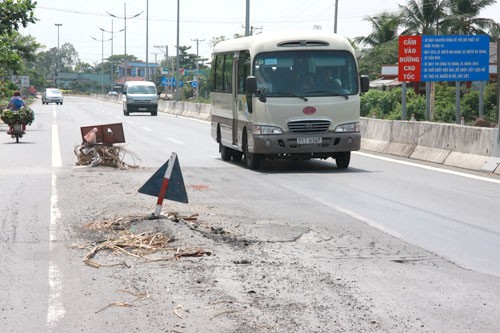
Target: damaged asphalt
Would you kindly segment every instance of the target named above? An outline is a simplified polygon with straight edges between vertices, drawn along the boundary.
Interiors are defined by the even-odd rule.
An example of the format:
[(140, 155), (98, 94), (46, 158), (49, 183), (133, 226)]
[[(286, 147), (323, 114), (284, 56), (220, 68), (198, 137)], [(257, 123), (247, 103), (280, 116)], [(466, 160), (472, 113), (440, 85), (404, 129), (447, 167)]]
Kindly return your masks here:
[[(61, 214), (59, 252), (67, 266), (63, 276), (68, 307), (59, 327), (89, 333), (93, 327), (105, 327), (108, 332), (350, 332), (500, 332), (500, 324), (495, 320), (500, 303), (500, 284), (498, 278), (465, 270), (438, 256), (392, 237), (320, 204), (303, 200), (295, 194), (268, 184), (260, 177), (242, 178), (240, 168), (229, 168), (220, 176), (211, 168), (184, 168), (183, 172), (190, 204), (164, 201), (161, 219), (147, 219), (154, 210), (156, 199), (139, 194), (136, 190), (154, 173), (153, 169), (120, 170), (99, 167), (62, 170), (58, 176)], [(124, 231), (136, 234), (161, 233), (169, 237), (167, 248), (140, 257), (117, 251), (103, 251), (93, 258), (107, 267), (93, 268), (82, 261), (89, 249), (78, 245), (107, 241)], [(93, 221), (133, 221), (111, 230), (92, 230), (84, 227)], [(202, 254), (176, 257), (176, 253)], [(69, 299), (79, 299), (79, 304), (70, 303)], [(260, 188), (258, 192), (247, 189)]]

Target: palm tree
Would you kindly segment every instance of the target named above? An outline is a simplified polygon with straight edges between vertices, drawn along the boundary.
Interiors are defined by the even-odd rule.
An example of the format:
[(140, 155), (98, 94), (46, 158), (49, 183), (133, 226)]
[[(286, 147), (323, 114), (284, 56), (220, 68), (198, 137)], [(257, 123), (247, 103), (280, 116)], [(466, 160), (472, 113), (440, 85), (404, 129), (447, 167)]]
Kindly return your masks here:
[(443, 21), (443, 26), (448, 34), (460, 34), (464, 35), (487, 34), (487, 30), (492, 29), (497, 25), (494, 20), (486, 18), (479, 18), (478, 15), (480, 14), (481, 10), (497, 2), (497, 0), (444, 0), (449, 12), (449, 16)]
[[(401, 24), (407, 29), (402, 32), (402, 35), (435, 35), (439, 34), (439, 30), (440, 24), (446, 16), (443, 6), (446, 0), (409, 0), (406, 6), (399, 5), (402, 17)], [(430, 83), (430, 105), (426, 113), (426, 119), (431, 120), (433, 116), (435, 89), (434, 83)]]
[(439, 26), (445, 17), (444, 6), (444, 2), (447, 0), (409, 0), (407, 6), (399, 5), (401, 11), (401, 25), (407, 29), (401, 33), (403, 35), (434, 35), (439, 34)]
[(362, 36), (354, 38), (354, 42), (360, 44), (364, 44), (368, 46), (374, 47), (385, 43), (395, 39), (398, 37), (398, 30), (400, 22), (400, 16), (386, 12), (384, 12), (379, 15), (372, 17), (368, 16), (363, 20), (371, 22), (373, 30), (373, 32), (366, 37)]

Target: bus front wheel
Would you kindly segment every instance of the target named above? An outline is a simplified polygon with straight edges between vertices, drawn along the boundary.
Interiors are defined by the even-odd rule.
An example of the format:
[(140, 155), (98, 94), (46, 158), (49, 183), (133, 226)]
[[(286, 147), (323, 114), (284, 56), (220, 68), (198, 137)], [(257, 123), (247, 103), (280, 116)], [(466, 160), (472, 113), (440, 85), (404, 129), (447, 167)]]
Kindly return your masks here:
[(245, 163), (248, 168), (252, 170), (255, 170), (259, 168), (261, 159), (261, 156), (257, 154), (251, 153), (248, 150), (248, 146), (246, 146), (245, 149), (244, 157)]
[(350, 162), (351, 152), (339, 152), (341, 153), (336, 153), (335, 158), (336, 164), (338, 169), (344, 169), (348, 168)]

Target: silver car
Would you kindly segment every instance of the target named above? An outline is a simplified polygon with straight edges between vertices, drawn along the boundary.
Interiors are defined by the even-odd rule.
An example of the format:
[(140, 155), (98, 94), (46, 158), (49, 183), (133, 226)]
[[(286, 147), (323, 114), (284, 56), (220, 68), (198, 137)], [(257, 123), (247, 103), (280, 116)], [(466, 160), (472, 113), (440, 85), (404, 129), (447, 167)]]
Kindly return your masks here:
[(59, 89), (55, 88), (47, 88), (42, 94), (42, 104), (45, 104), (54, 103), (62, 105), (63, 103), (63, 95), (61, 91)]

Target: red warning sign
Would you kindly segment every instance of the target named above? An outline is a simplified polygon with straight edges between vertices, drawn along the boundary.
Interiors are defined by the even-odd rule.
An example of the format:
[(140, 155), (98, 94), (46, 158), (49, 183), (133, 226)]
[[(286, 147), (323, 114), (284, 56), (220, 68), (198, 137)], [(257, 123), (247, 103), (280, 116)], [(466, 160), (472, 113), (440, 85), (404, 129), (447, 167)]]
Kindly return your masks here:
[(399, 40), (398, 67), (398, 80), (404, 82), (419, 82), (421, 75), (422, 49), (422, 40), (421, 36), (400, 36), (398, 42)]
[(156, 216), (160, 216), (162, 204), (164, 199), (185, 203), (188, 203), (188, 199), (178, 158), (176, 153), (172, 153), (170, 159), (161, 167), (154, 174), (138, 191), (140, 193), (157, 197), (157, 203), (154, 215)]

